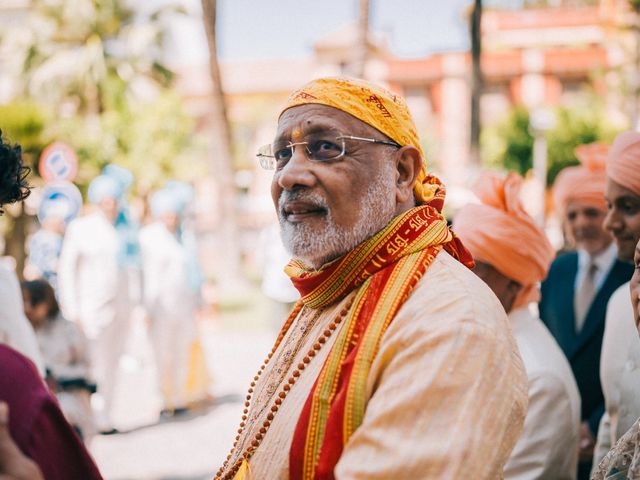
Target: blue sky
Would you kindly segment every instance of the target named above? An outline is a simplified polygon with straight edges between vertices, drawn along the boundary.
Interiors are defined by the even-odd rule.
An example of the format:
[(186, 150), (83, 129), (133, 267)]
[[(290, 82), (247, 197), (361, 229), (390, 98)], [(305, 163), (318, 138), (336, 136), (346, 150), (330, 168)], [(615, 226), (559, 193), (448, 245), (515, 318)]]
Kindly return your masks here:
[[(264, 58), (304, 56), (316, 40), (357, 19), (358, 0), (219, 0), (220, 55), (225, 58)], [(384, 32), (390, 37), (392, 50), (396, 55), (404, 57), (420, 56), (431, 51), (455, 48), (463, 48), (466, 44), (466, 29), (463, 18), (463, 10), (470, 0), (371, 0), (371, 29)]]
[[(218, 45), (220, 56), (225, 60), (296, 58), (307, 56), (316, 40), (357, 19), (358, 0), (218, 0)], [(386, 34), (392, 53), (401, 58), (416, 58), (435, 51), (463, 49), (468, 45), (467, 29), (463, 13), (472, 0), (371, 0), (371, 29)], [(202, 58), (206, 45), (198, 16), (200, 2), (196, 0), (186, 0), (194, 14), (192, 19), (176, 21), (176, 33), (179, 37), (181, 56), (185, 62)]]

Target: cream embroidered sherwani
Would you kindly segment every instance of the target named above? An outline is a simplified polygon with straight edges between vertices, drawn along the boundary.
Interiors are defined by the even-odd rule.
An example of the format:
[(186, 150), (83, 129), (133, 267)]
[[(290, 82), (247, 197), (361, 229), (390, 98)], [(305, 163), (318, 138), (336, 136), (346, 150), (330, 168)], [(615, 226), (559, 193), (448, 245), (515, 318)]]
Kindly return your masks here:
[[(504, 310), (488, 287), (470, 271), (443, 251), (438, 256), (402, 307), (382, 339), (380, 349), (368, 377), (366, 410), (363, 422), (348, 441), (335, 471), (336, 479), (473, 479), (477, 480), (501, 478), (504, 465), (521, 431), (527, 403), (527, 379)], [(247, 423), (231, 463), (243, 452), (265, 419), (281, 382), (285, 382), (318, 337), (352, 296), (353, 292), (344, 299), (321, 311), (303, 310), (267, 366), (256, 387)], [(298, 416), (337, 335), (336, 331), (304, 371), (283, 402), (260, 446), (251, 458), (249, 479), (289, 479), (289, 450)]]

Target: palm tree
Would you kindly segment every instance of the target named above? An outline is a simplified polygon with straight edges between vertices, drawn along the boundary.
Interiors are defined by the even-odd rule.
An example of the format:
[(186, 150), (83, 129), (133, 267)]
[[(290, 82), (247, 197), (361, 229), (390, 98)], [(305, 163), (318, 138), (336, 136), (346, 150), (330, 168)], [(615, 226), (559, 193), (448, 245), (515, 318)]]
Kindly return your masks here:
[(475, 0), (471, 16), (470, 25), (471, 48), (472, 64), (471, 91), (471, 107), (470, 130), (470, 157), (473, 164), (480, 167), (480, 100), (482, 92), (483, 84), (481, 65), (481, 28), (482, 0)]
[(182, 10), (171, 4), (143, 15), (130, 8), (125, 0), (32, 0), (27, 21), (5, 32), (0, 39), (5, 47), (20, 58), (21, 63), (23, 94), (49, 104), (71, 108), (79, 114), (98, 114), (103, 110), (105, 102), (112, 101), (108, 97), (113, 90), (133, 96), (143, 82), (146, 88), (152, 89), (157, 85), (166, 86), (171, 79), (171, 72), (160, 62), (161, 46), (164, 31), (161, 20), (165, 13)]
[(633, 67), (631, 87), (632, 88), (630, 101), (631, 111), (630, 115), (631, 119), (631, 128), (637, 130), (640, 126), (640, 115), (638, 102), (638, 98), (640, 94), (640, 0), (629, 0), (629, 4), (634, 13), (634, 18), (631, 27), (634, 36), (635, 44), (635, 49), (633, 63)]
[(353, 67), (353, 75), (360, 78), (364, 78), (366, 71), (366, 65), (368, 54), (369, 17), (370, 15), (370, 0), (359, 0), (359, 12), (356, 51), (356, 55)]
[(233, 181), (232, 168), (232, 136), (227, 114), (226, 101), (222, 85), (220, 68), (218, 60), (216, 36), (216, 0), (201, 0), (203, 16), (209, 51), (209, 63), (212, 86), (211, 112), (212, 132), (212, 166), (218, 186), (221, 225), (220, 230), (221, 236), (220, 259), (224, 264), (220, 266), (225, 276), (225, 288), (231, 290), (241, 284), (240, 263), (240, 255), (237, 239), (237, 231), (235, 205), (236, 194)]

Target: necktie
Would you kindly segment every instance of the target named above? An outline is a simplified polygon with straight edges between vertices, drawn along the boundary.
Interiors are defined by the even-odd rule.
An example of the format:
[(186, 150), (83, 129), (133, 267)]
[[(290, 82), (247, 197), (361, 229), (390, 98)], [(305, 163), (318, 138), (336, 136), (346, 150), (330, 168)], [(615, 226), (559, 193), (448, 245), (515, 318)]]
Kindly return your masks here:
[(579, 286), (574, 298), (575, 324), (576, 333), (580, 332), (583, 326), (594, 296), (596, 292), (595, 283), (595, 275), (597, 271), (597, 265), (590, 261), (586, 274), (582, 282)]

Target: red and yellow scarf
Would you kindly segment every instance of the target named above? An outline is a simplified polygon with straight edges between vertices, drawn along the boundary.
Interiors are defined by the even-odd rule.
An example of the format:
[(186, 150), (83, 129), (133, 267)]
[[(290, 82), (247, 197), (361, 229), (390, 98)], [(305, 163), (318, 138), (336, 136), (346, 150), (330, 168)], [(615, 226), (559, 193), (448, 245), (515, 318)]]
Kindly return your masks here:
[[(440, 188), (430, 204), (414, 208), (396, 217), (386, 228), (344, 256), (319, 271), (307, 271), (300, 262), (292, 261), (287, 268), (294, 284), (301, 294), (301, 303), (315, 309), (332, 304), (357, 289), (354, 300), (342, 327), (304, 406), (297, 423), (290, 451), (290, 476), (291, 480), (334, 479), (333, 471), (349, 438), (362, 422), (366, 404), (366, 381), (373, 361), (377, 353), (382, 336), (400, 308), (438, 253), (443, 249), (470, 268), (474, 267), (472, 257), (449, 228), (440, 211), (444, 200), (444, 188)], [(284, 325), (290, 326), (294, 318), (290, 318)], [(300, 308), (294, 308), (295, 316)]]

